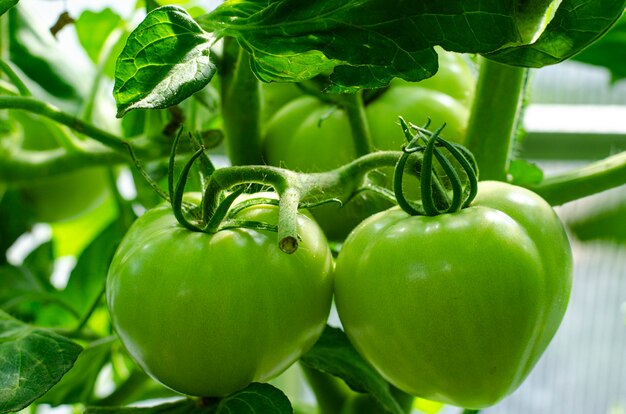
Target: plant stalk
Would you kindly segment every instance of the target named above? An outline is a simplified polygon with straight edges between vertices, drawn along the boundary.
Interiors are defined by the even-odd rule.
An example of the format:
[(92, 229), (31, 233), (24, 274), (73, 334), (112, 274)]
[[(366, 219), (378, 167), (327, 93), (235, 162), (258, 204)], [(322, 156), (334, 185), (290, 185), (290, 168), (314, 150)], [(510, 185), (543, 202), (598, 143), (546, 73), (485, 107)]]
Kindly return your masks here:
[(626, 184), (626, 151), (582, 167), (574, 169), (546, 178), (539, 184), (527, 187), (541, 196), (552, 205), (559, 205), (601, 192), (621, 185)]
[(226, 68), (227, 72), (222, 77), (222, 111), (228, 156), (233, 165), (257, 165), (262, 164), (261, 135), (261, 105), (260, 82), (254, 75), (250, 67), (248, 53), (239, 47), (237, 59), (232, 68)]
[(341, 95), (339, 100), (348, 118), (357, 158), (371, 152), (373, 147), (371, 140), (371, 136), (365, 110), (362, 92), (358, 92), (356, 93)]
[(527, 68), (513, 67), (482, 58), (475, 98), (469, 122), (466, 140), (468, 148), (474, 155), (478, 165), (481, 180), (495, 180), (506, 181), (509, 160), (522, 100), (524, 86), (527, 72)]

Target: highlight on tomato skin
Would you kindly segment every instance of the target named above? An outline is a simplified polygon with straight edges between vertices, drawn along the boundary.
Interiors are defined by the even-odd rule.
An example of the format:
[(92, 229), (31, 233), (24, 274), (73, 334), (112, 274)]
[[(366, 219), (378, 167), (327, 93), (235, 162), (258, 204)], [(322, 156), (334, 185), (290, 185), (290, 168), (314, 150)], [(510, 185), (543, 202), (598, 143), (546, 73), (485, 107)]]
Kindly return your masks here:
[(337, 259), (335, 281), (335, 303), (344, 328), (354, 346), (389, 382), (409, 394), (466, 408), (480, 409), (493, 405), (519, 387), (541, 356), (561, 323), (571, 291), (573, 265), (570, 245), (562, 225), (552, 208), (540, 197), (526, 189), (499, 182), (480, 182), (478, 194), (471, 206), (456, 213), (433, 216), (410, 216), (397, 207), (374, 215), (359, 225), (347, 239)]
[[(297, 218), (301, 236), (300, 247), (294, 254), (286, 254), (278, 248), (276, 232), (244, 228), (225, 229), (213, 234), (188, 231), (177, 222), (168, 204), (148, 211), (135, 222), (124, 238), (112, 262), (107, 279), (107, 301), (113, 325), (129, 353), (150, 376), (173, 390), (190, 395), (206, 397), (223, 397), (241, 389), (253, 382), (265, 382), (282, 373), (313, 345), (322, 332), (330, 311), (333, 281), (333, 261), (325, 236), (313, 220), (300, 213)], [(276, 224), (278, 207), (273, 205), (258, 205), (243, 209), (237, 216), (241, 219)]]

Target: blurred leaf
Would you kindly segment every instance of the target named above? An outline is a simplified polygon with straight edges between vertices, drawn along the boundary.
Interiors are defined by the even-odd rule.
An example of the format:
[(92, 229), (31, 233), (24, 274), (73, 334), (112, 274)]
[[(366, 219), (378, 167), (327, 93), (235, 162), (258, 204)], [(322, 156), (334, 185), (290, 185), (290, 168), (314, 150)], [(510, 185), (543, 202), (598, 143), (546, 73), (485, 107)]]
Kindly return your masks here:
[(575, 55), (602, 37), (618, 20), (623, 14), (626, 4), (625, 0), (562, 0), (552, 19), (538, 39), (528, 45), (507, 47), (484, 55), (489, 58), (505, 64), (528, 67), (541, 67), (558, 63)]
[(287, 397), (278, 389), (268, 384), (253, 383), (246, 388), (226, 397), (214, 404), (207, 406), (200, 406), (197, 402), (188, 399), (153, 407), (125, 408), (113, 407), (109, 408), (91, 407), (86, 410), (84, 414), (110, 414), (114, 413), (133, 414), (230, 414), (291, 414), (293, 410)]
[(113, 221), (118, 217), (118, 210), (116, 202), (113, 197), (108, 197), (105, 201), (94, 209), (73, 219), (50, 224), (52, 231), (52, 238), (54, 242), (55, 254), (56, 257), (72, 256), (79, 257), (83, 250)]
[(103, 367), (109, 360), (113, 343), (115, 343), (117, 339), (110, 337), (89, 344), (77, 358), (72, 369), (55, 385), (41, 398), (36, 403), (45, 403), (54, 406), (65, 404), (81, 403), (85, 404), (91, 402), (97, 378)]
[(20, 236), (30, 230), (31, 225), (29, 217), (26, 213), (27, 209), (24, 208), (23, 203), (17, 191), (13, 190), (8, 190), (0, 200), (0, 221), (2, 224), (0, 227), (0, 265), (7, 263), (6, 252)]
[(120, 26), (122, 20), (120, 16), (109, 8), (105, 8), (98, 12), (94, 12), (90, 10), (84, 10), (76, 20), (74, 24), (79, 41), (87, 54), (95, 64), (98, 64), (103, 47), (113, 31)]
[(543, 172), (536, 164), (520, 159), (515, 159), (510, 162), (508, 174), (511, 176), (511, 181), (513, 184), (522, 186), (540, 183), (544, 178)]
[(209, 54), (214, 38), (204, 31), (200, 27), (182, 8), (175, 6), (166, 6), (153, 10), (132, 33), (117, 61), (114, 92), (119, 118), (130, 110), (144, 108), (162, 109), (179, 103), (208, 84), (216, 71), (216, 66), (211, 60)]
[(109, 55), (104, 65), (103, 70), (104, 74), (111, 79), (115, 79), (115, 72), (116, 68), (117, 60), (124, 48), (130, 34), (130, 31), (125, 29), (121, 34), (115, 44), (109, 51)]
[(616, 25), (612, 27), (608, 33), (598, 41), (578, 54), (572, 59), (582, 62), (607, 68), (611, 72), (612, 81), (617, 81), (626, 78), (626, 48), (626, 13)]
[(102, 292), (109, 266), (112, 258), (118, 245), (125, 233), (126, 229), (121, 222), (116, 220), (107, 226), (89, 245), (83, 252), (78, 259), (76, 265), (72, 271), (67, 285), (62, 295), (76, 310), (79, 314), (83, 314)]
[(19, 0), (0, 0), (0, 16), (2, 15), (19, 2)]
[(21, 2), (18, 6), (11, 9), (8, 14), (9, 18), (9, 44), (10, 60), (30, 79), (24, 79), (34, 95), (41, 99), (52, 102), (63, 109), (72, 113), (77, 113), (89, 93), (94, 72), (87, 59), (81, 59), (81, 55), (71, 54), (68, 45), (61, 45), (50, 32), (32, 8), (34, 4), (27, 2)]
[(390, 386), (370, 364), (360, 356), (351, 344), (344, 332), (340, 329), (327, 326), (321, 337), (311, 350), (300, 359), (302, 363), (314, 369), (342, 378), (354, 391), (370, 394), (385, 410), (391, 413), (403, 414), (402, 409), (391, 393)]
[(38, 279), (45, 290), (51, 291), (55, 290), (50, 281), (50, 280), (54, 267), (53, 243), (49, 241), (40, 245), (31, 252), (25, 259), (21, 267), (30, 272), (34, 277)]
[(49, 331), (27, 325), (0, 311), (0, 377), (0, 412), (18, 411), (26, 407), (46, 392), (63, 377), (65, 373), (71, 369), (82, 348), (68, 339)]

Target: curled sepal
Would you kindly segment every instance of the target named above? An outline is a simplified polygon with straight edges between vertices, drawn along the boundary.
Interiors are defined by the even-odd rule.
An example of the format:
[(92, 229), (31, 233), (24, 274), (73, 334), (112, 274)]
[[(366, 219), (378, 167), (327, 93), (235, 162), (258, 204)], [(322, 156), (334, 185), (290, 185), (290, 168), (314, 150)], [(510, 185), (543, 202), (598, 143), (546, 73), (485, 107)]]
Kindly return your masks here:
[[(191, 231), (201, 231), (201, 228), (187, 219), (184, 214), (185, 210), (183, 203), (184, 192), (189, 173), (193, 164), (203, 153), (204, 149), (200, 149), (195, 152), (189, 160), (184, 166), (182, 170), (178, 181), (172, 195), (172, 185), (170, 185), (171, 202), (174, 215), (179, 223)], [(172, 175), (171, 171), (169, 180), (172, 180)]]
[(219, 204), (213, 213), (207, 225), (204, 230), (209, 233), (214, 233), (222, 229), (222, 224), (228, 213), (231, 206), (238, 196), (239, 197), (244, 191), (244, 186), (241, 186), (225, 197)]
[[(466, 148), (458, 144), (451, 143), (440, 137), (440, 132), (444, 129), (445, 125), (432, 132), (423, 127), (408, 124), (400, 117), (400, 124), (409, 143), (403, 148), (403, 153), (396, 165), (394, 176), (394, 192), (399, 205), (403, 210), (412, 215), (427, 215), (432, 216), (447, 213), (452, 213), (468, 206), (477, 193), (478, 169), (473, 156)], [(420, 192), (421, 200), (417, 202), (410, 202), (404, 194), (403, 179), (411, 156), (414, 156), (410, 169), (414, 171), (420, 182)]]

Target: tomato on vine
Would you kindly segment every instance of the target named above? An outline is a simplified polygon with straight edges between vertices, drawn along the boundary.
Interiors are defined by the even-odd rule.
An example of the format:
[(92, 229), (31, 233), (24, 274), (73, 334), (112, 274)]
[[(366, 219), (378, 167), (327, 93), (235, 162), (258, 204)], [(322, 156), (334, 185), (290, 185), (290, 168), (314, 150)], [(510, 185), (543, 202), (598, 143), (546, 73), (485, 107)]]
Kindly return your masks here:
[[(297, 217), (301, 248), (291, 255), (279, 250), (276, 231), (243, 227), (225, 228), (212, 234), (192, 231), (180, 225), (169, 206), (165, 204), (148, 211), (133, 224), (115, 254), (108, 274), (106, 295), (113, 325), (129, 352), (143, 369), (159, 382), (181, 393), (206, 397), (222, 397), (245, 387), (252, 382), (264, 382), (280, 374), (314, 344), (324, 328), (331, 306), (333, 261), (325, 236), (313, 220), (300, 213)], [(278, 206), (261, 204), (247, 207), (235, 214), (234, 220), (277, 225)]]
[(467, 408), (482, 408), (492, 405), (516, 389), (530, 372), (554, 335), (563, 317), (571, 290), (572, 276), (572, 256), (567, 236), (555, 212), (543, 199), (528, 190), (500, 182), (479, 182), (477, 195), (470, 206), (454, 213), (429, 216), (413, 216), (396, 207), (368, 218), (354, 230), (343, 245), (336, 263), (335, 300), (344, 329), (359, 352), (392, 384), (410, 394)]

